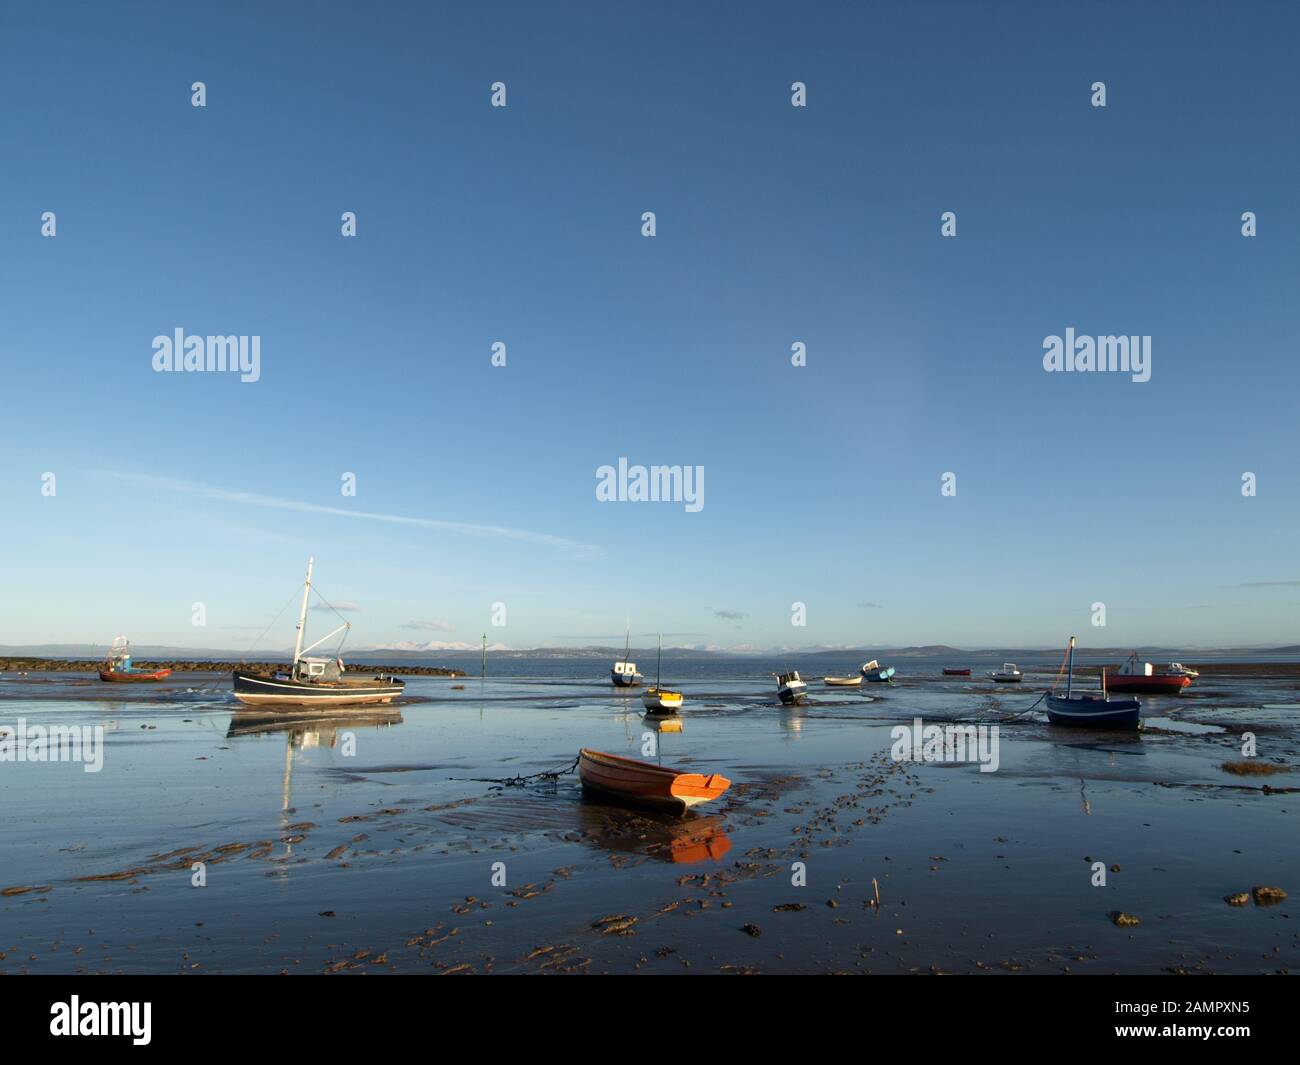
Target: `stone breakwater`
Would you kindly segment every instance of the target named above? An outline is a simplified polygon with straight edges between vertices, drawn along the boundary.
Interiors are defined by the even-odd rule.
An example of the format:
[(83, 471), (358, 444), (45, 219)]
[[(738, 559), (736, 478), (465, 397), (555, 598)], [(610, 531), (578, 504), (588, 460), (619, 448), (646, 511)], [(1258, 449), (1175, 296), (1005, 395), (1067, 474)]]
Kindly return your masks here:
[[(286, 668), (284, 662), (239, 662), (227, 661), (137, 660), (133, 664), (136, 669), (146, 671), (169, 668), (178, 673), (208, 672), (227, 673), (236, 669), (269, 670)], [(19, 672), (98, 672), (105, 664), (100, 660), (85, 660), (0, 657), (0, 673)], [(362, 674), (375, 674), (462, 677), (467, 675), (463, 670), (415, 665), (369, 665), (348, 663), (347, 672)]]

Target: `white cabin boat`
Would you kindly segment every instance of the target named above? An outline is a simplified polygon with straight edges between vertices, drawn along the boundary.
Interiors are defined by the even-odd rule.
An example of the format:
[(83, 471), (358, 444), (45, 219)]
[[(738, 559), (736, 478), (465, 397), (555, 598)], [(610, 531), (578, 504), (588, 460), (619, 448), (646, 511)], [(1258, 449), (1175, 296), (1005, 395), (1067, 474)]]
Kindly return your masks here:
[(778, 693), (782, 703), (789, 705), (800, 703), (806, 696), (806, 683), (802, 679), (797, 671), (788, 671), (780, 674), (773, 674), (778, 684)]
[(615, 686), (624, 687), (633, 687), (639, 685), (643, 677), (637, 670), (636, 664), (625, 660), (616, 662), (611, 670), (611, 681)]
[(637, 670), (636, 664), (629, 661), (628, 657), (630, 652), (630, 624), (625, 639), (625, 653), (623, 659), (615, 662), (611, 670), (611, 681), (614, 686), (621, 687), (634, 687), (640, 684), (642, 676)]
[(1023, 681), (1023, 674), (1018, 668), (1015, 663), (1003, 663), (1001, 670), (990, 672), (989, 675), (994, 682), (1005, 683), (1019, 683)]

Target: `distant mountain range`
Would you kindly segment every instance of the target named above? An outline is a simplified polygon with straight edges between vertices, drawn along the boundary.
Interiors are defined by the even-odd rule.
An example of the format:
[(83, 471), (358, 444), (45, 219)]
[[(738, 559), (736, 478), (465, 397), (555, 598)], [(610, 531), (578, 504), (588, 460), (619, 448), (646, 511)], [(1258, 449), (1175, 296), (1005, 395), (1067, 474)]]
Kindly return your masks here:
[[(956, 660), (1012, 661), (1063, 652), (1060, 647), (1028, 647), (965, 649), (941, 644), (900, 647), (879, 646), (867, 648), (793, 647), (738, 651), (684, 647), (664, 647), (664, 659), (751, 659), (848, 660), (876, 658), (950, 658)], [(1146, 660), (1159, 661), (1182, 658), (1230, 658), (1239, 654), (1257, 658), (1262, 655), (1300, 656), (1300, 644), (1289, 645), (1216, 648), (1150, 646), (1080, 647), (1080, 653), (1089, 657), (1104, 656), (1120, 659), (1135, 651)], [(394, 647), (363, 646), (344, 649), (345, 657), (364, 655), (368, 661), (477, 661), (482, 653), (480, 647), (416, 646), (407, 645)], [(489, 656), (494, 659), (587, 659), (612, 660), (623, 657), (624, 648), (613, 646), (549, 647), (518, 649), (489, 645)], [(76, 644), (0, 645), (0, 657), (35, 657), (83, 659), (105, 656), (106, 645)], [(163, 660), (238, 660), (246, 655), (229, 649), (193, 648), (133, 643), (132, 652), (138, 659)], [(655, 659), (656, 647), (630, 649), (629, 658), (643, 663)], [(290, 659), (292, 649), (258, 651), (257, 660)]]

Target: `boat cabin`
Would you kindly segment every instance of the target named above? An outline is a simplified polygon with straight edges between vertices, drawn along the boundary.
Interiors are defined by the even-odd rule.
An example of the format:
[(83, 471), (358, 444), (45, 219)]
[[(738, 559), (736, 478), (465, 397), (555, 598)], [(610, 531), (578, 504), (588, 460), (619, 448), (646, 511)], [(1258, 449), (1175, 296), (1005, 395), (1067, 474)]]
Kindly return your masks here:
[(298, 661), (296, 670), (297, 678), (302, 679), (329, 681), (338, 681), (344, 672), (341, 660), (310, 657), (304, 657)]
[(1139, 662), (1137, 653), (1133, 652), (1125, 663), (1120, 667), (1119, 676), (1154, 676), (1154, 665), (1149, 662)]
[(613, 671), (614, 675), (629, 676), (634, 677), (638, 675), (636, 664), (629, 661), (619, 661), (614, 664)]
[(777, 678), (779, 685), (784, 687), (793, 684), (803, 684), (802, 680), (797, 670), (779, 674), (778, 673)]

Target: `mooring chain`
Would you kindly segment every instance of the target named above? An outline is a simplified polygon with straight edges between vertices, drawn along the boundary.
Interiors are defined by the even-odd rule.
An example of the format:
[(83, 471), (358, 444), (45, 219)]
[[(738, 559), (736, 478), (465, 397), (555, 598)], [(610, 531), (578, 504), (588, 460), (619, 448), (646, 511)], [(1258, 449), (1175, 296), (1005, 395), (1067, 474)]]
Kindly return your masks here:
[(566, 768), (557, 770), (549, 770), (527, 775), (523, 775), (507, 778), (452, 778), (495, 784), (510, 787), (518, 787), (525, 786), (534, 781), (541, 780), (557, 781), (560, 777), (572, 773), (576, 770), (580, 760), (580, 755)]

